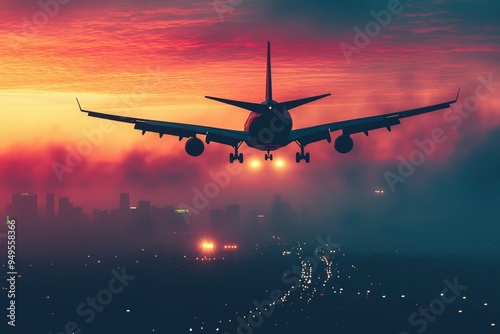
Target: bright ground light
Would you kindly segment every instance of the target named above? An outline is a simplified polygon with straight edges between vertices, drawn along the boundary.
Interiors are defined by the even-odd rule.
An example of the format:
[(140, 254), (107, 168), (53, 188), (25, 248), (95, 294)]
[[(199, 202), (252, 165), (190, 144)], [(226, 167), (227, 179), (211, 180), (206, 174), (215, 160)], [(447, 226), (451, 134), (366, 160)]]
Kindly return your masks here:
[(203, 240), (200, 245), (201, 250), (204, 252), (213, 252), (215, 248), (215, 244), (211, 241), (209, 240)]

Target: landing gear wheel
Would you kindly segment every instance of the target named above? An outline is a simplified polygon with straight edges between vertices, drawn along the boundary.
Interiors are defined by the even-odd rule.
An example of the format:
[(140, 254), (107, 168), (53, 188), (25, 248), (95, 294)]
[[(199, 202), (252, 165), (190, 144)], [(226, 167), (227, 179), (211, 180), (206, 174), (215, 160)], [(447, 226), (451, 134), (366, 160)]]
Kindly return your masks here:
[(234, 146), (235, 151), (234, 155), (233, 153), (230, 153), (229, 157), (229, 161), (231, 164), (236, 160), (237, 160), (241, 163), (243, 163), (243, 155), (242, 153), (238, 153), (238, 149), (241, 144), (241, 141), (238, 145)]
[(270, 150), (267, 150), (267, 154), (265, 154), (265, 161), (269, 160), (271, 161), (273, 160), (273, 156), (270, 152)]
[(307, 153), (304, 152), (304, 147), (306, 146), (301, 145), (298, 141), (297, 143), (301, 150), (301, 152), (297, 152), (296, 155), (296, 162), (299, 163), (300, 163), (301, 160), (305, 160), (306, 163), (309, 163), (310, 161), (310, 156), (309, 152)]

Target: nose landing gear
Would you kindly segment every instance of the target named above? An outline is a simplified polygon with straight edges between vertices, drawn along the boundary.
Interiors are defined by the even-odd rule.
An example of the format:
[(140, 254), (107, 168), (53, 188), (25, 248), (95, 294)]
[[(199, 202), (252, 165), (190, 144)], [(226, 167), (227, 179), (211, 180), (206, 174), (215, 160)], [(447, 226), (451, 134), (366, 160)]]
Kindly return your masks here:
[(270, 153), (270, 150), (267, 150), (267, 154), (265, 154), (265, 158), (266, 162), (268, 160), (272, 161), (273, 159), (273, 154)]

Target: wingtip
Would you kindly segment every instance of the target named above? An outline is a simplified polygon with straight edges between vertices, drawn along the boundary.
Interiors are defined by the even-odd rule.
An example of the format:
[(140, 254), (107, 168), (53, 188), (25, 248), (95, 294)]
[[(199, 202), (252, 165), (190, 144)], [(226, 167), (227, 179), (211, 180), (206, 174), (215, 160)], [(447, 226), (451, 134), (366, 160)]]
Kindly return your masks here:
[(81, 107), (80, 103), (77, 97), (76, 96), (76, 100), (79, 107), (80, 111), (83, 111)]
[(455, 103), (458, 99), (460, 94), (461, 88), (459, 88), (457, 94), (455, 101)]

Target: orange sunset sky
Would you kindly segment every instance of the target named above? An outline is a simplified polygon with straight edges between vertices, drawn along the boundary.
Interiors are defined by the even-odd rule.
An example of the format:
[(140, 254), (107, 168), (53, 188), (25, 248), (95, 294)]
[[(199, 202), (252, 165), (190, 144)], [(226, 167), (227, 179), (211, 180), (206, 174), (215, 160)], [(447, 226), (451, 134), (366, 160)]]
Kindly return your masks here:
[[(263, 161), (264, 153), (241, 146), (247, 161), (213, 205), (259, 197), (269, 201), (277, 192), (299, 202), (298, 189), (323, 195), (349, 186), (345, 177), (361, 166), (365, 166), (355, 186), (370, 191), (375, 187), (385, 187), (383, 170), (396, 170), (399, 156), (407, 157), (415, 147), (415, 139), (430, 138), (433, 128), (442, 127), (449, 139), (429, 157), (425, 168), (445, 165), (467, 152), (461, 144), (465, 138), (474, 138), (479, 142), (500, 125), (500, 28), (498, 21), (499, 4), (491, 1), (400, 1), (401, 12), (391, 15), (391, 21), (348, 61), (340, 46), (342, 42), (355, 46), (356, 27), (362, 28), (375, 18), (369, 13), (388, 9), (387, 1), (331, 2), (241, 0), (237, 1), (96, 1), (64, 0), (40, 1), (1, 1), (0, 40), (0, 104), (2, 119), (2, 138), (0, 145), (2, 188), (0, 199), (5, 208), (13, 192), (34, 191), (42, 199), (47, 192), (68, 196), (87, 211), (94, 207), (107, 208), (117, 206), (119, 192), (130, 192), (132, 200), (146, 198), (159, 205), (190, 203), (194, 188), (201, 188), (210, 178), (208, 172), (226, 169), (230, 147), (211, 143), (201, 157), (193, 158), (184, 153), (184, 143), (173, 137), (162, 137), (149, 133), (143, 136), (129, 124), (116, 123), (78, 166), (58, 180), (53, 167), (54, 162), (64, 163), (68, 151), (86, 139), (85, 133), (99, 128), (101, 121), (79, 112), (75, 98), (79, 98), (83, 108), (110, 113), (124, 113), (133, 116), (242, 130), (247, 111), (204, 99), (205, 95), (258, 102), (264, 101), (266, 43), (271, 40), (274, 100), (282, 101), (331, 92), (332, 96), (293, 110), (294, 128), (413, 108), (451, 100), (462, 89), (457, 106), (476, 94), (480, 76), (496, 83), (496, 88), (457, 129), (444, 119), (445, 110), (405, 120), (390, 133), (384, 130), (354, 136), (354, 151), (347, 155), (336, 153), (332, 144), (321, 142), (307, 147), (312, 156), (310, 165), (294, 163), (295, 144), (273, 153), (285, 162), (281, 169)], [(263, 166), (253, 170), (248, 162), (257, 157)], [(274, 187), (263, 192), (263, 183)]]

